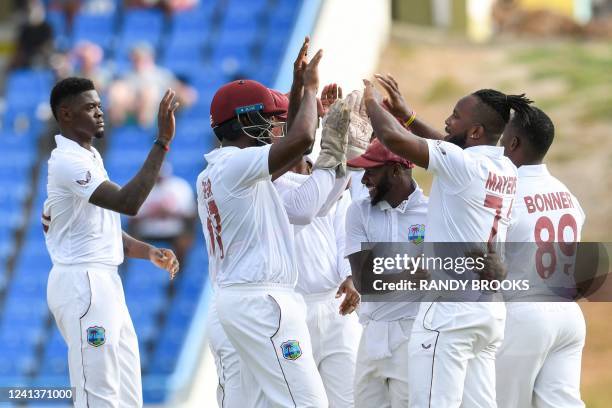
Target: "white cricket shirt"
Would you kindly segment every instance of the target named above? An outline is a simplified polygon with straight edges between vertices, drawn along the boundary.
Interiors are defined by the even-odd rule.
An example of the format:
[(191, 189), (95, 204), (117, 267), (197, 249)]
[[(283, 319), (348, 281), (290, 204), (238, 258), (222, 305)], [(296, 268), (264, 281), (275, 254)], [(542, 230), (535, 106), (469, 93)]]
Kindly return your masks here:
[(43, 211), (43, 224), (47, 230), (45, 236), (47, 249), (54, 264), (98, 263), (115, 266), (123, 262), (123, 247), (120, 214), (89, 203), (89, 198), (101, 183), (109, 179), (100, 154), (93, 146), (89, 151), (72, 140), (56, 134), (55, 139), (57, 146), (51, 153), (48, 165), (47, 199), (45, 201)]
[[(511, 294), (507, 294), (510, 299), (526, 296), (555, 295), (562, 288), (570, 289), (574, 287), (574, 257), (576, 250), (575, 243), (581, 240), (581, 230), (585, 221), (585, 215), (577, 199), (564, 184), (549, 173), (546, 165), (540, 165), (525, 165), (518, 168), (519, 181), (516, 200), (512, 210), (512, 220), (507, 234), (506, 257), (508, 269), (508, 279), (515, 280), (528, 279), (531, 287), (530, 291), (516, 291)], [(562, 245), (547, 246), (545, 242), (562, 242)]]
[[(347, 193), (343, 194), (341, 199), (336, 202), (328, 213), (322, 216), (304, 217), (304, 214), (317, 214), (319, 209), (326, 206), (325, 201), (332, 190), (335, 178), (334, 171), (318, 169), (310, 175), (287, 172), (273, 182), (281, 196), (290, 221), (294, 225), (296, 256), (298, 275), (296, 290), (303, 294), (311, 294), (328, 292), (337, 288), (344, 279), (351, 274), (350, 266), (344, 256), (344, 224), (346, 211), (351, 201)], [(306, 218), (310, 222), (306, 225), (302, 225)]]
[(487, 146), (476, 146), (465, 149), (448, 142), (436, 140), (426, 140), (429, 148), (429, 165), (427, 170), (434, 174), (429, 202), (427, 226), (426, 242), (504, 242), (509, 222), (509, 212), (515, 196), (518, 173), (516, 167), (503, 153), (503, 147)]
[(241, 149), (236, 147), (224, 147), (216, 149), (204, 156), (208, 164), (197, 180), (198, 210), (204, 232), (209, 259), (209, 273), (220, 288), (235, 284), (277, 284), (294, 286), (297, 279), (297, 271), (295, 260), (293, 231), (280, 197), (272, 183), (268, 165), (268, 158), (271, 145)]
[[(382, 201), (373, 206), (369, 197), (355, 201), (349, 206), (346, 217), (346, 239), (345, 256), (362, 251), (362, 243), (394, 242), (411, 243), (409, 255), (417, 257), (423, 253), (423, 238), (426, 234), (426, 224), (428, 200), (419, 187), (415, 186), (414, 192), (394, 209), (386, 201)], [(392, 321), (411, 318), (415, 317), (418, 311), (420, 296), (406, 291), (397, 293), (402, 302), (362, 302), (359, 311), (361, 323), (366, 323), (370, 320), (381, 321)], [(394, 249), (389, 247), (389, 253), (374, 253), (375, 257), (395, 256)]]
[[(378, 257), (393, 257), (397, 253), (404, 253), (416, 257), (423, 253), (423, 241), (426, 230), (425, 226), (428, 200), (415, 182), (415, 191), (394, 209), (384, 200), (373, 206), (369, 197), (353, 201), (346, 214), (346, 245), (345, 252), (347, 256), (362, 250), (362, 243), (391, 242), (403, 243), (399, 248), (394, 248), (389, 244), (376, 248), (373, 256)], [(373, 359), (379, 359), (390, 357), (393, 351), (401, 344), (409, 340), (410, 333), (405, 332), (399, 321), (415, 318), (420, 304), (421, 294), (402, 291), (386, 296), (386, 300), (390, 297), (398, 299), (392, 301), (362, 302), (358, 310), (360, 322), (365, 326), (363, 334), (366, 354)], [(386, 269), (384, 273), (397, 273)]]

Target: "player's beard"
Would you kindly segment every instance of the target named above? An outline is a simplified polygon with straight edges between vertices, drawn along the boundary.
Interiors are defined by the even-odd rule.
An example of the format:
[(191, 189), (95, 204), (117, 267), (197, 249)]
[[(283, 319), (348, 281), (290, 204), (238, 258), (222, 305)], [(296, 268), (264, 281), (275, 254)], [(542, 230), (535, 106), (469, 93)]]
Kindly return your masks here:
[(449, 135), (446, 137), (446, 141), (450, 143), (452, 143), (462, 148), (465, 148), (466, 143), (467, 139), (467, 130), (462, 133), (453, 135)]
[(371, 205), (374, 206), (384, 199), (384, 198), (391, 188), (389, 181), (387, 176), (385, 175), (380, 181), (376, 187), (376, 192), (375, 196), (371, 198)]
[(104, 130), (100, 130), (102, 131), (95, 132), (94, 135), (94, 136), (96, 139), (100, 139), (104, 137)]

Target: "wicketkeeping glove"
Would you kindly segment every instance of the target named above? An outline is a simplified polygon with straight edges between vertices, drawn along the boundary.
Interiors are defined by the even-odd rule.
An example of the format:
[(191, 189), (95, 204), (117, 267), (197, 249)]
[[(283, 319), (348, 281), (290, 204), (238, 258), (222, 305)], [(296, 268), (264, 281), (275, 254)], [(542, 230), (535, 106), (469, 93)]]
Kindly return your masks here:
[(363, 154), (369, 145), (373, 130), (366, 111), (363, 99), (363, 94), (361, 91), (355, 90), (348, 95), (346, 99), (348, 105), (351, 110), (350, 117), (350, 123), (348, 131), (348, 142), (346, 155), (348, 161)]
[(313, 168), (330, 169), (336, 169), (336, 176), (340, 177), (344, 176), (346, 169), (346, 151), (348, 140), (348, 132), (350, 117), (350, 109), (346, 101), (342, 100), (337, 100), (330, 108), (324, 119), (321, 141), (321, 150)]

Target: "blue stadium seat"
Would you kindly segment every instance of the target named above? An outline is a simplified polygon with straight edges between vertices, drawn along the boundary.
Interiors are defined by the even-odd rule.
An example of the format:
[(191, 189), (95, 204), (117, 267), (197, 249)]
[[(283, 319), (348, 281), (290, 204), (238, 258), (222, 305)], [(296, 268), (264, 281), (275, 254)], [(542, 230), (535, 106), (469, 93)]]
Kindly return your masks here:
[[(173, 344), (169, 344), (163, 341), (159, 341), (157, 348), (153, 355), (148, 369), (151, 374), (166, 375), (171, 374), (174, 370), (178, 358), (180, 353), (180, 348)], [(168, 338), (164, 335), (164, 339)]]
[(288, 0), (281, 0), (276, 6), (272, 8), (269, 18), (269, 24), (273, 25), (277, 29), (286, 28), (284, 29), (289, 29), (294, 23), (301, 5), (302, 1)]
[(156, 286), (162, 286), (166, 284), (168, 280), (168, 276), (167, 272), (157, 267), (147, 260), (134, 259), (130, 259), (127, 265), (129, 269), (125, 274), (123, 282), (124, 286), (132, 286), (137, 287), (141, 285), (150, 287), (151, 283), (144, 283), (145, 280), (151, 282)]
[(134, 150), (138, 151), (150, 148), (153, 138), (153, 136), (150, 131), (141, 128), (133, 125), (123, 125), (125, 126), (118, 127), (113, 130), (112, 145), (121, 150)]
[(114, 13), (86, 13), (80, 12), (74, 17), (73, 38), (75, 44), (82, 40), (87, 40), (100, 45), (106, 52), (112, 48), (115, 37), (115, 21), (116, 17)]
[[(203, 159), (203, 154), (208, 152), (213, 146), (214, 140), (217, 138), (212, 134), (212, 130), (210, 127), (210, 119), (202, 115), (199, 117), (180, 117), (177, 124), (177, 135), (180, 135), (173, 142), (173, 148), (183, 149), (187, 147), (200, 152), (200, 159)], [(194, 180), (187, 180), (192, 184), (196, 181)]]
[(169, 39), (165, 45), (163, 55), (160, 59), (159, 64), (176, 74), (189, 78), (193, 78), (198, 76), (203, 67), (204, 62), (203, 57), (203, 42), (200, 35), (192, 36), (181, 34), (179, 35), (174, 35)]
[(23, 101), (29, 104), (32, 100), (37, 101), (47, 101), (48, 93), (51, 89), (54, 79), (53, 72), (49, 70), (31, 69), (20, 69), (11, 72), (7, 77), (6, 82), (6, 97), (13, 104), (18, 104)]
[(65, 360), (67, 359), (68, 348), (55, 323), (53, 321), (51, 332), (45, 342), (45, 350), (44, 354), (43, 361), (46, 361), (54, 357), (60, 357)]
[(60, 10), (49, 10), (46, 14), (46, 19), (53, 29), (54, 41), (56, 48), (61, 50), (69, 48), (69, 37), (66, 28), (67, 24), (64, 12)]
[(161, 10), (157, 9), (131, 9), (125, 12), (122, 31), (120, 37), (122, 42), (127, 40), (138, 41), (145, 41), (155, 45), (158, 43), (164, 26), (164, 16)]
[(210, 8), (198, 8), (200, 9), (182, 11), (173, 13), (170, 24), (171, 26), (171, 32), (174, 37), (183, 37), (198, 36), (202, 42), (205, 39), (210, 27), (210, 23), (211, 13)]
[(46, 301), (46, 279), (41, 286), (36, 288), (37, 291), (30, 292), (22, 290), (23, 286), (18, 286), (15, 281), (9, 288), (9, 296), (4, 306), (4, 315), (2, 319), (2, 324), (18, 324), (22, 322), (34, 326), (39, 323), (48, 316), (48, 309)]
[[(21, 380), (31, 371), (35, 368), (36, 361), (34, 354), (34, 349), (31, 347), (26, 347), (22, 344), (11, 344), (3, 343), (3, 347), (0, 350), (0, 376), (5, 377), (13, 378)], [(3, 340), (3, 335), (0, 333), (0, 340)]]
[(53, 73), (48, 70), (20, 69), (10, 73), (6, 80), (6, 86), (5, 97), (7, 101), (6, 109), (2, 117), (3, 129), (13, 130), (21, 134), (40, 130), (42, 126), (38, 110), (40, 106), (46, 107), (48, 101), (48, 97), (53, 81)]
[(157, 314), (166, 303), (166, 299), (165, 292), (160, 288), (155, 288), (147, 291), (134, 289), (129, 291), (125, 291), (126, 302), (130, 313), (137, 308), (142, 308), (145, 304), (145, 311), (141, 312), (144, 314), (148, 313), (152, 315)]

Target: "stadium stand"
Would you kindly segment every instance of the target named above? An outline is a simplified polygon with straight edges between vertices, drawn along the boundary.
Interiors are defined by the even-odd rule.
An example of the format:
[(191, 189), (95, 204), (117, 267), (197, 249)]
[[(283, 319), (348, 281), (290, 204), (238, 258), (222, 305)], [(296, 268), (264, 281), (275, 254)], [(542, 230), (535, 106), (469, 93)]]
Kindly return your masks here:
[[(177, 118), (177, 135), (168, 159), (172, 163), (175, 174), (193, 183), (204, 166), (203, 154), (214, 147), (215, 139), (209, 125), (209, 106), (213, 93), (222, 83), (240, 76), (253, 77), (269, 86), (273, 83), (302, 0), (200, 0), (196, 8), (167, 15), (156, 9), (126, 9), (117, 1), (115, 7), (100, 10), (83, 7), (76, 13), (71, 30), (62, 11), (49, 6), (47, 17), (54, 30), (56, 48), (66, 50), (84, 38), (104, 48), (107, 62), (114, 62), (115, 74), (120, 74), (129, 65), (128, 52), (136, 42), (148, 42), (157, 52), (157, 63), (170, 69), (198, 90), (199, 99), (193, 106), (180, 112)], [(46, 194), (46, 161), (51, 150), (54, 125), (47, 105), (50, 90), (56, 78), (50, 70), (25, 69), (7, 73), (4, 90), (5, 109), (1, 112), (0, 140), (3, 145), (3, 158), (0, 162), (0, 345), (0, 386), (31, 385), (68, 386), (67, 349), (46, 306), (46, 284), (51, 262), (46, 251), (40, 217)], [(145, 261), (131, 260), (125, 262), (121, 270), (127, 303), (139, 338), (145, 403), (163, 403), (168, 397), (168, 382), (176, 367), (195, 309), (207, 283), (208, 264), (202, 236), (198, 231), (195, 243), (176, 281), (168, 282), (167, 274)], [(144, 129), (129, 123), (114, 129), (108, 129), (105, 141), (99, 146), (110, 178), (121, 185), (135, 174), (146, 156), (155, 135), (155, 128)]]

